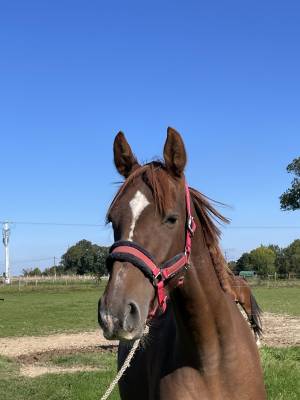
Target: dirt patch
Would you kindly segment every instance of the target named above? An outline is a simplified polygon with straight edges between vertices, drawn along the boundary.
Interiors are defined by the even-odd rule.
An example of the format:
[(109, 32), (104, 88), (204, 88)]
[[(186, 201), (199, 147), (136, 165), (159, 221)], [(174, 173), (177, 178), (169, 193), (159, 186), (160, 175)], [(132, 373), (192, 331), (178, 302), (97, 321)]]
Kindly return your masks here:
[(104, 370), (103, 369), (94, 367), (86, 366), (79, 366), (67, 368), (63, 367), (50, 366), (30, 365), (21, 365), (20, 370), (20, 375), (32, 378), (46, 374), (73, 373), (87, 371), (87, 372)]
[[(117, 341), (112, 342), (108, 341), (104, 338), (99, 330), (92, 332), (87, 332), (72, 334), (65, 333), (39, 337), (30, 337), (0, 338), (0, 355), (16, 358), (20, 366), (20, 374), (24, 376), (32, 378), (46, 374), (74, 373), (85, 371), (103, 371), (103, 367), (98, 367), (86, 365), (76, 365), (69, 367), (51, 365), (51, 360), (53, 356), (62, 356), (89, 352), (96, 353), (111, 352), (116, 353)], [(279, 315), (268, 313), (264, 313), (262, 318), (264, 333), (261, 341), (264, 345), (276, 347), (295, 346), (300, 345), (300, 318), (286, 315)]]
[[(72, 334), (68, 333), (37, 337), (0, 338), (0, 354), (6, 356), (19, 358), (21, 362), (25, 362), (26, 356), (33, 362), (47, 358), (47, 353), (55, 352), (58, 355), (72, 352), (89, 351), (102, 351), (117, 346), (117, 341), (112, 342), (105, 339), (99, 330), (92, 332), (87, 332)], [(284, 315), (279, 315), (268, 313), (263, 313), (263, 326), (264, 332), (262, 340), (262, 344), (276, 347), (300, 345), (300, 318)]]
[(100, 355), (104, 353), (116, 353), (117, 349), (117, 345), (106, 345), (102, 346), (88, 346), (90, 347), (76, 349), (76, 348), (71, 349), (67, 349), (49, 350), (44, 352), (40, 352), (28, 354), (23, 354), (15, 358), (22, 364), (25, 365), (30, 365), (35, 363), (44, 364), (49, 362), (53, 357), (66, 356), (74, 354), (78, 355), (79, 353), (85, 354), (89, 352)]
[(72, 334), (68, 333), (37, 337), (22, 337), (0, 338), (0, 354), (9, 357), (16, 357), (24, 355), (49, 351), (57, 351), (67, 349), (86, 349), (92, 347), (117, 345), (118, 342), (108, 341), (104, 338), (99, 330), (92, 332), (87, 332)]
[(276, 347), (296, 346), (300, 346), (300, 318), (286, 315), (279, 315), (268, 313), (264, 313), (262, 318), (263, 326), (263, 337), (261, 341), (264, 345)]
[(79, 372), (83, 372), (104, 371), (105, 368), (99, 366), (85, 365), (63, 366), (55, 365), (51, 365), (53, 357), (68, 356), (77, 355), (81, 353), (84, 354), (90, 353), (100, 355), (106, 353), (116, 354), (118, 346), (114, 345), (102, 346), (98, 346), (75, 349), (77, 348), (69, 349), (49, 350), (45, 352), (41, 352), (21, 355), (16, 358), (20, 366), (20, 375), (32, 378), (46, 374), (74, 373)]

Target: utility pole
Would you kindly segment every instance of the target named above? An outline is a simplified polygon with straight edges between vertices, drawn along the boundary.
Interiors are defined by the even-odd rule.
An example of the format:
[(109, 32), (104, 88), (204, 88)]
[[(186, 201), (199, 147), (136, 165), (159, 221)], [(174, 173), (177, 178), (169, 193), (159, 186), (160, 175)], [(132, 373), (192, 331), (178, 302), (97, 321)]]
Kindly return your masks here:
[(226, 262), (228, 263), (228, 254), (227, 250), (224, 250), (224, 257)]
[(10, 273), (9, 254), (9, 242), (10, 232), (9, 223), (4, 221), (3, 226), (2, 232), (3, 236), (3, 242), (5, 249), (5, 271), (4, 280), (5, 284), (10, 284)]
[(56, 281), (56, 258), (54, 255), (54, 275)]

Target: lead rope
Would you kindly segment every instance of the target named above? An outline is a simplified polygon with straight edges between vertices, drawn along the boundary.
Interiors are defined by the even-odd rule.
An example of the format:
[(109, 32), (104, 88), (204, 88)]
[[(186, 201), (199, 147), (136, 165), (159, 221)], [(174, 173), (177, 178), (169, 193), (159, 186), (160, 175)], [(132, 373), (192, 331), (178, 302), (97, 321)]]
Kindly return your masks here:
[(130, 365), (132, 359), (139, 345), (141, 340), (144, 335), (148, 334), (150, 328), (146, 325), (145, 329), (141, 338), (137, 339), (134, 343), (132, 348), (126, 358), (121, 368), (117, 374), (114, 380), (113, 380), (103, 396), (102, 396), (100, 400), (107, 400), (110, 395), (121, 378), (124, 374), (127, 369)]

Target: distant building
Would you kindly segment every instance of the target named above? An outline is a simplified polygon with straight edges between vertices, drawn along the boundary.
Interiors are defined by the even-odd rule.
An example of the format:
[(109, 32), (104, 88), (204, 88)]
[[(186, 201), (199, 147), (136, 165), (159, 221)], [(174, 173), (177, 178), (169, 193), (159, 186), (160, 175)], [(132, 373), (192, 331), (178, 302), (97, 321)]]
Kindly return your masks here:
[(246, 278), (247, 278), (255, 277), (257, 274), (256, 275), (256, 271), (247, 270), (245, 271), (241, 271), (239, 272), (239, 276)]

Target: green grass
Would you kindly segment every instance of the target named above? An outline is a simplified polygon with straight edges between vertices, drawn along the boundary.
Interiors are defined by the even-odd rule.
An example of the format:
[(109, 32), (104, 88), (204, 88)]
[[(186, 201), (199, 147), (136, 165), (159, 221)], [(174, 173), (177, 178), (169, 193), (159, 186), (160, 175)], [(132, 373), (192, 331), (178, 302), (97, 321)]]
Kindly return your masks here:
[[(18, 366), (14, 360), (12, 359), (0, 356), (0, 389), (1, 387), (1, 382), (3, 381), (10, 380), (18, 376), (19, 370)], [(1, 389), (0, 392), (1, 394)]]
[(296, 316), (300, 316), (300, 287), (295, 287), (275, 288), (257, 287), (259, 288), (252, 288), (252, 289), (257, 300), (263, 311), (280, 314), (287, 314)]
[[(16, 287), (9, 288), (5, 287), (0, 288), (0, 297), (4, 297), (5, 301), (0, 303), (0, 336), (42, 335), (51, 333), (67, 331), (73, 332), (97, 329), (97, 302), (104, 289), (105, 281), (99, 286), (89, 285), (55, 286), (51, 285), (40, 287), (22, 287), (21, 291)], [(116, 366), (115, 355), (111, 353), (81, 352), (73, 354), (57, 355), (51, 355), (46, 364), (67, 367), (82, 365), (103, 368), (99, 371), (93, 372), (80, 372), (72, 374), (50, 374), (34, 378), (27, 378), (19, 376), (19, 365), (16, 360), (0, 357), (0, 400), (40, 400), (44, 399), (59, 400), (83, 399), (88, 400), (99, 399), (106, 389), (116, 373)], [(275, 349), (266, 347), (261, 350), (268, 400), (295, 400), (300, 398), (299, 386), (300, 378), (300, 348)], [(300, 292), (299, 288), (274, 288), (258, 287), (253, 290), (259, 303), (264, 311), (300, 316), (299, 306)], [(110, 399), (115, 400), (119, 399), (118, 393), (114, 392)]]
[[(57, 374), (49, 374), (34, 378), (19, 377), (18, 373), (19, 367), (17, 363), (7, 359), (0, 358), (0, 388), (1, 400), (41, 400), (45, 399), (52, 400), (98, 400), (105, 391), (116, 374), (115, 361), (115, 357), (111, 355), (110, 362), (106, 365), (107, 369), (99, 372), (85, 372)], [(118, 400), (119, 396), (116, 389), (109, 399)], [(10, 368), (10, 376), (5, 372), (6, 368)]]
[[(97, 354), (89, 352), (87, 353), (81, 353), (50, 357), (49, 363), (53, 365), (67, 366), (82, 365), (98, 366), (104, 369), (98, 372), (83, 372), (71, 374), (50, 374), (35, 378), (25, 378), (19, 376), (19, 366), (17, 362), (6, 358), (0, 357), (0, 386), (1, 400), (39, 400), (43, 399), (56, 400), (71, 400), (75, 399), (94, 400), (99, 399), (106, 389), (116, 373), (116, 355), (112, 353), (103, 353)], [(277, 349), (265, 347), (261, 349), (261, 354), (264, 370), (265, 380), (268, 396), (268, 400), (298, 400), (300, 397), (300, 348), (294, 347), (282, 349)], [(111, 397), (112, 400), (116, 400), (120, 398), (116, 390)]]
[[(95, 285), (55, 286), (51, 285), (40, 287), (25, 287), (20, 291), (15, 287), (0, 287), (0, 297), (4, 297), (5, 301), (0, 303), (0, 337), (11, 336), (40, 335), (61, 332), (76, 332), (97, 329), (97, 304), (107, 282), (102, 282), (97, 288)], [(300, 316), (300, 288), (295, 287), (275, 288), (258, 287), (253, 289), (258, 302), (264, 311), (282, 314), (287, 314)]]
[(0, 304), (0, 337), (11, 336), (40, 335), (66, 331), (74, 332), (97, 329), (97, 304), (106, 283), (103, 283), (97, 287), (93, 286), (88, 287), (84, 286), (61, 287), (29, 288), (25, 288), (20, 292), (15, 288), (0, 290), (0, 296), (6, 300)]
[(264, 369), (264, 375), (265, 383), (268, 395), (268, 399), (285, 400), (296, 400), (300, 399), (300, 347), (280, 348), (268, 348), (266, 347), (261, 349), (261, 357)]

